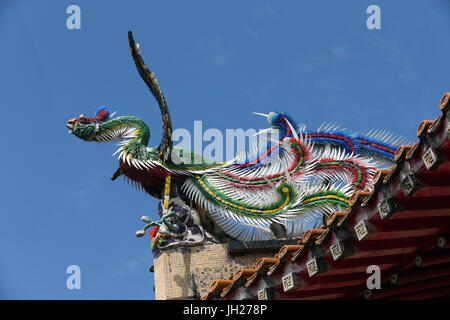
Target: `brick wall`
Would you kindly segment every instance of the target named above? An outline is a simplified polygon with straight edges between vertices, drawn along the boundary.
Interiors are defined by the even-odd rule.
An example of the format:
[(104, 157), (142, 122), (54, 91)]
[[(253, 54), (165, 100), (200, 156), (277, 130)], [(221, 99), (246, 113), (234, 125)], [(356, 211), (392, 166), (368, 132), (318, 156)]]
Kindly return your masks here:
[(176, 299), (198, 299), (206, 293), (212, 281), (219, 279), (225, 279), (234, 274), (237, 269), (242, 268), (251, 268), (261, 256), (270, 253), (275, 254), (283, 244), (296, 242), (293, 240), (286, 241), (282, 240), (273, 240), (271, 241), (266, 241), (246, 243), (236, 243), (204, 244), (193, 246), (186, 246), (164, 250), (156, 257), (154, 262), (155, 282), (155, 294), (157, 300)]

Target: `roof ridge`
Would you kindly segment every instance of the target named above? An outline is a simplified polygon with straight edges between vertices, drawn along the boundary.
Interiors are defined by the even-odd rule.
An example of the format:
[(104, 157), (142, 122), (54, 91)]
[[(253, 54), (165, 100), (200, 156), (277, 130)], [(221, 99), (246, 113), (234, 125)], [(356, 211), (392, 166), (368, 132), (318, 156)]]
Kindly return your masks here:
[[(281, 264), (288, 263), (298, 260), (301, 255), (305, 253), (305, 250), (321, 243), (331, 230), (342, 225), (349, 217), (354, 210), (364, 207), (373, 196), (383, 185), (387, 185), (402, 168), (401, 164), (406, 160), (413, 158), (422, 144), (426, 142), (427, 135), (435, 133), (440, 126), (446, 114), (450, 108), (450, 92), (444, 94), (440, 102), (439, 108), (442, 113), (434, 120), (424, 120), (418, 125), (417, 134), (419, 140), (411, 145), (402, 145), (398, 147), (394, 157), (394, 164), (391, 168), (377, 170), (372, 179), (373, 185), (373, 190), (367, 189), (353, 193), (349, 201), (350, 208), (345, 211), (336, 211), (330, 214), (327, 219), (326, 225), (322, 225), (320, 229), (308, 229), (304, 234), (302, 238), (297, 245), (283, 245), (278, 252), (272, 257), (263, 257), (258, 260), (252, 269), (241, 268), (236, 271), (233, 280), (215, 280), (212, 284), (208, 292), (202, 299), (216, 298), (219, 294), (221, 298), (225, 297), (235, 288), (241, 286), (249, 287), (259, 277), (263, 274), (271, 275), (279, 268)], [(218, 288), (222, 288), (221, 292), (217, 294)]]

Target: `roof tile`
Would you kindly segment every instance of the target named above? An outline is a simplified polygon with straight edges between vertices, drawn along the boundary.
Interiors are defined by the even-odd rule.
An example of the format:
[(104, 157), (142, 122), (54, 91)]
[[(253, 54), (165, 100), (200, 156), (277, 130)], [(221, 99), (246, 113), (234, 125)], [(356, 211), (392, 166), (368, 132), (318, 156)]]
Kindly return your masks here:
[(331, 228), (336, 227), (339, 222), (340, 222), (341, 218), (348, 214), (348, 212), (346, 211), (337, 211), (328, 216), (327, 221), (327, 227)]
[[(280, 264), (281, 260), (279, 259), (278, 259), (277, 260), (269, 269), (267, 273), (267, 275), (270, 275), (274, 273)], [(278, 256), (278, 255), (279, 254), (275, 255)]]
[(222, 289), (230, 285), (234, 281), (230, 280), (217, 280), (213, 281), (209, 289), (208, 290), (208, 294), (213, 295), (218, 295), (221, 293)]
[(349, 206), (352, 207), (359, 205), (369, 196), (370, 192), (370, 191), (366, 189), (366, 190), (354, 192), (350, 198), (349, 201)]
[(245, 283), (245, 287), (249, 287), (257, 278), (259, 275), (267, 273), (267, 272), (274, 264), (279, 263), (279, 259), (263, 257), (264, 258), (260, 258), (256, 264), (256, 272), (247, 278), (247, 282)]
[(235, 282), (246, 282), (248, 277), (252, 276), (257, 271), (254, 269), (238, 269), (234, 275), (233, 280)]
[(436, 118), (433, 122), (428, 128), (427, 132), (430, 133), (434, 133), (440, 125), (440, 124), (443, 120), (444, 119), (444, 115), (441, 113), (438, 118)]
[(448, 109), (450, 105), (450, 92), (449, 94), (448, 92), (444, 94), (440, 102), (440, 109), (442, 112), (446, 112)]
[(395, 163), (390, 169), (388, 174), (387, 174), (383, 180), (383, 184), (387, 184), (398, 171), (401, 167), (396, 164), (398, 163)]
[(423, 120), (419, 125), (417, 131), (417, 137), (421, 138), (424, 134), (428, 128), (433, 122), (433, 120)]
[(337, 225), (337, 227), (343, 226), (342, 225), (348, 218), (351, 214), (352, 213), (352, 209), (351, 207), (349, 208), (345, 211), (347, 213), (343, 216), (342, 216)]
[(308, 229), (304, 234), (302, 240), (303, 245), (308, 245), (312, 243), (310, 242), (314, 242), (321, 236), (325, 233), (325, 229)]
[(258, 273), (261, 273), (267, 271), (271, 266), (279, 261), (279, 259), (274, 258), (270, 258), (262, 257), (264, 258), (260, 258), (256, 264), (256, 269)]
[(305, 246), (302, 246), (302, 247), (292, 254), (291, 262), (292, 261), (296, 261), (298, 258), (302, 253), (305, 249)]
[(416, 152), (419, 148), (420, 144), (420, 141), (415, 142), (412, 146), (412, 147), (407, 153), (405, 157), (406, 160), (408, 160), (413, 157)]
[(390, 170), (391, 169), (380, 169), (382, 170), (378, 170), (373, 177), (372, 182), (373, 185), (376, 186), (383, 183), (385, 177), (389, 174)]
[(281, 259), (290, 257), (295, 251), (299, 250), (302, 246), (303, 245), (285, 245), (281, 247), (278, 254), (278, 258)]
[(406, 156), (407, 152), (408, 152), (412, 149), (412, 145), (401, 145), (397, 150), (394, 156), (394, 161), (397, 162), (403, 160)]

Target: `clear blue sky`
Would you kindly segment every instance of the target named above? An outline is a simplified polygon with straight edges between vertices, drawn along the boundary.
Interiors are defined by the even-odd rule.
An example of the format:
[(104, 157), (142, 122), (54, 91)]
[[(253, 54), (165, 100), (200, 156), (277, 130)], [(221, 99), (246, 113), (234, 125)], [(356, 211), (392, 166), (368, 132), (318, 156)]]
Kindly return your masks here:
[[(355, 131), (366, 131), (371, 128), (386, 128), (413, 141), (419, 121), (437, 117), (440, 96), (450, 89), (450, 1), (264, 1), (120, 1), (19, 1), (0, 0), (0, 92), (2, 149), (1, 154), (0, 299), (153, 299), (153, 275), (147, 270), (152, 263), (148, 237), (139, 239), (133, 235), (142, 225), (139, 217), (146, 215), (156, 218), (156, 201), (135, 190), (121, 179), (113, 182), (108, 180), (117, 167), (117, 160), (110, 155), (117, 149), (111, 144), (85, 143), (68, 134), (65, 121), (82, 113), (92, 115), (102, 103), (122, 115), (135, 115), (145, 120), (153, 131), (150, 145), (158, 145), (161, 135), (160, 115), (156, 103), (135, 69), (127, 43), (127, 31), (132, 29), (147, 62), (156, 74), (167, 98), (174, 127), (192, 129), (194, 120), (203, 120), (203, 128), (263, 128), (264, 120), (251, 114), (252, 111), (269, 112), (275, 109), (287, 112), (298, 121), (316, 129), (323, 121), (334, 122)], [(66, 267), (72, 264), (80, 265), (82, 290), (66, 290)], [(67, 30), (66, 25), (66, 7), (75, 3), (81, 7), (81, 30)], [(366, 25), (366, 9), (372, 3), (381, 7), (381, 30), (367, 30)]]

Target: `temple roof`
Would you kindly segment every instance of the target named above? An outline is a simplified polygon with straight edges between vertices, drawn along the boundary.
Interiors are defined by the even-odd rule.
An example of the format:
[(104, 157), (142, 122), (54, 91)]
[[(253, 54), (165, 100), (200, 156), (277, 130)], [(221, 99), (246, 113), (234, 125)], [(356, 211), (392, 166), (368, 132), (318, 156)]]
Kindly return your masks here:
[[(341, 299), (367, 298), (420, 299), (440, 297), (450, 297), (450, 114), (450, 93), (446, 93), (439, 102), (440, 116), (433, 121), (423, 120), (417, 130), (418, 141), (411, 145), (400, 145), (395, 155), (394, 166), (389, 169), (376, 171), (373, 181), (373, 189), (354, 193), (350, 200), (350, 208), (345, 211), (334, 212), (320, 228), (307, 230), (298, 244), (282, 246), (274, 257), (261, 257), (254, 265), (244, 269), (238, 269), (231, 278), (214, 280), (208, 291), (201, 299)], [(379, 266), (381, 277), (381, 289), (368, 289), (366, 283), (370, 274), (368, 266)]]

